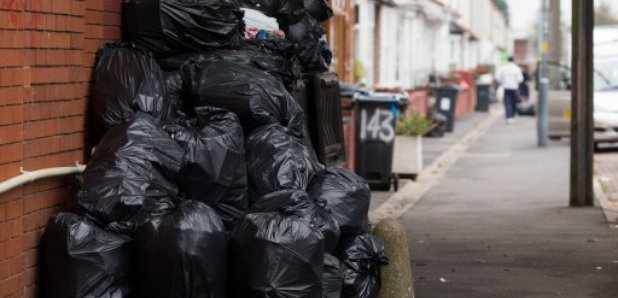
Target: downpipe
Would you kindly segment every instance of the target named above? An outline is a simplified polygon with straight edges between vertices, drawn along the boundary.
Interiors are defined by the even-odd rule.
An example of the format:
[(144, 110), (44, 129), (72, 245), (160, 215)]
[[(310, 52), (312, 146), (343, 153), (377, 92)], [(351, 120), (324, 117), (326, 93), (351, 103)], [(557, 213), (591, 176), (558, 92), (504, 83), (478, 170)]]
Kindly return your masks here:
[(24, 171), (23, 168), (20, 168), (21, 175), (17, 176), (5, 181), (0, 183), (0, 194), (4, 193), (8, 191), (28, 183), (41, 179), (80, 173), (84, 171), (85, 165), (80, 164), (76, 162), (76, 165), (71, 167), (58, 167), (41, 169), (33, 171)]

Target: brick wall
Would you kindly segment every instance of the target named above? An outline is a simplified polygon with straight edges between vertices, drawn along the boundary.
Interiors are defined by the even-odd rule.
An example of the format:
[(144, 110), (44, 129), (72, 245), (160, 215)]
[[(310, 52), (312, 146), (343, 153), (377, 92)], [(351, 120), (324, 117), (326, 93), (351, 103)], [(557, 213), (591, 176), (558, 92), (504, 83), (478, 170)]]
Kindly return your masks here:
[[(0, 181), (17, 176), (21, 167), (25, 170), (34, 170), (42, 168), (73, 165), (76, 161), (83, 162), (84, 149), (85, 114), (89, 83), (97, 49), (107, 40), (120, 38), (120, 16), (121, 0), (0, 0)], [(36, 182), (0, 195), (0, 297), (31, 297), (35, 295), (36, 286), (37, 247), (44, 227), (50, 215), (61, 207), (70, 196), (68, 178), (55, 178)]]

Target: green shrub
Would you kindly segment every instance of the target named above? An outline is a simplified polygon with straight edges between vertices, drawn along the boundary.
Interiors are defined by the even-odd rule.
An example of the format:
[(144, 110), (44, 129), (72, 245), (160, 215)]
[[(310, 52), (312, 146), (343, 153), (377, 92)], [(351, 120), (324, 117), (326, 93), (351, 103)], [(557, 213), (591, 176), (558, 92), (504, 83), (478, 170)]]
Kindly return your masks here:
[(423, 115), (415, 112), (410, 116), (403, 115), (399, 117), (396, 127), (396, 134), (406, 136), (420, 136), (424, 135), (429, 132), (432, 128), (432, 122)]

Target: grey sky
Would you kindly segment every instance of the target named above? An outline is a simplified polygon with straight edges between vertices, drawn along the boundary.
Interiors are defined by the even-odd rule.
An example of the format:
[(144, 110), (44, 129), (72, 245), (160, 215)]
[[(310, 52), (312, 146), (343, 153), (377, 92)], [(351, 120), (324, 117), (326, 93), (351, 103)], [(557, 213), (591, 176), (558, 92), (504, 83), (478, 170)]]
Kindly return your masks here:
[[(539, 15), (541, 0), (508, 0), (511, 17), (511, 27), (516, 31), (529, 31), (536, 22)], [(561, 4), (563, 13), (562, 17), (565, 23), (570, 23), (571, 13), (571, 0), (562, 0)]]
[[(511, 25), (515, 32), (528, 32), (536, 22), (539, 15), (538, 11), (542, 0), (508, 0), (511, 14)], [(569, 24), (571, 23), (571, 0), (562, 0), (561, 4), (563, 13), (562, 18), (564, 23)], [(612, 6), (614, 13), (618, 15), (618, 1), (614, 0), (594, 0), (596, 5), (597, 5), (604, 1)]]

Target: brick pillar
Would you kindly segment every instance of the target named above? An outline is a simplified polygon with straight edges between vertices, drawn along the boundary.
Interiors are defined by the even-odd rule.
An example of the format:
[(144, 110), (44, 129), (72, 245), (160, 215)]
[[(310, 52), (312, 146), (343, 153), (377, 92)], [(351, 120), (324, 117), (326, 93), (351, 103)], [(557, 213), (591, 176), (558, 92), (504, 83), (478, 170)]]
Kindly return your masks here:
[(374, 55), (373, 70), (374, 74), (373, 83), (373, 87), (380, 83), (380, 69), (381, 63), (380, 59), (381, 51), (381, 33), (380, 35), (381, 27), (381, 4), (375, 4), (375, 13), (374, 36)]
[[(96, 50), (107, 40), (120, 38), (120, 16), (121, 0), (0, 0), (0, 181), (16, 176), (21, 166), (25, 170), (74, 165), (76, 161), (83, 162), (85, 113), (88, 91)], [(64, 206), (65, 201), (71, 197), (66, 176), (36, 182), (0, 195), (0, 297), (34, 297), (36, 292), (37, 250), (43, 230), (51, 214)]]

